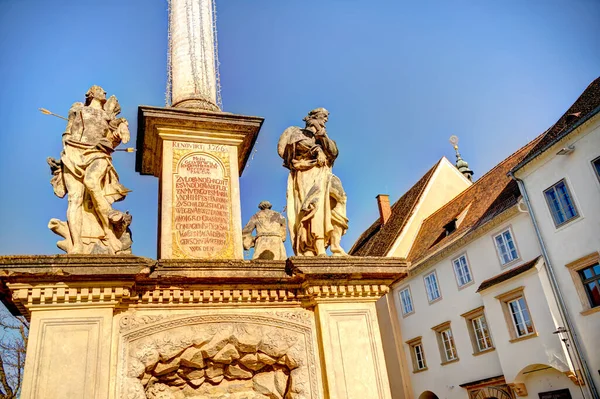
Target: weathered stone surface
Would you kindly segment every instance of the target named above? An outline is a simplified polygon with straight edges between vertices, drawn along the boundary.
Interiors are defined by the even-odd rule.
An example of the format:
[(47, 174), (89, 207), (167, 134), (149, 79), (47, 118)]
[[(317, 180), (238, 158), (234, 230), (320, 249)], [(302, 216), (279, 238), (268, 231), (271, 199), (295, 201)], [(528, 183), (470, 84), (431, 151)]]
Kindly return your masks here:
[(283, 396), (285, 394), (287, 387), (288, 376), (286, 375), (282, 369), (279, 369), (274, 371), (274, 384), (276, 389), (279, 394), (279, 395)]
[(159, 376), (175, 371), (179, 368), (180, 363), (180, 359), (178, 358), (174, 358), (174, 359), (167, 363), (159, 362), (156, 366), (154, 370), (154, 375)]
[(144, 374), (145, 370), (145, 366), (143, 363), (136, 359), (131, 359), (130, 362), (128, 370), (128, 377), (141, 378)]
[(188, 380), (192, 380), (197, 379), (204, 377), (205, 373), (205, 369), (199, 369), (183, 367), (182, 368), (178, 370), (178, 374), (183, 378)]
[(253, 382), (254, 389), (256, 392), (266, 396), (270, 399), (283, 399), (282, 395), (278, 391), (275, 384), (275, 372), (263, 372), (255, 375), (252, 380)]
[(190, 380), (189, 379), (189, 384), (194, 387), (199, 387), (204, 383), (205, 379), (205, 377), (200, 377), (202, 378), (198, 378)]
[(266, 364), (258, 360), (258, 354), (248, 354), (244, 356), (240, 359), (240, 363), (250, 370), (257, 371), (263, 368)]
[[(242, 231), (244, 249), (255, 248), (253, 259), (282, 260), (286, 259), (286, 251), (283, 243), (286, 238), (286, 222), (283, 215), (271, 209), (273, 205), (268, 201), (262, 201), (258, 206), (260, 210), (252, 216)], [(254, 230), (256, 230), (256, 236), (251, 235)]]
[(276, 359), (273, 358), (263, 353), (260, 352), (256, 355), (258, 355), (258, 361), (263, 363), (267, 365), (272, 365), (276, 363)]
[(176, 399), (171, 390), (167, 385), (161, 383), (157, 383), (150, 386), (146, 389), (146, 395), (148, 399)]
[(240, 358), (240, 356), (234, 345), (230, 344), (227, 344), (214, 356), (212, 360), (217, 363), (230, 364), (231, 362)]
[(240, 365), (237, 364), (233, 365), (228, 365), (225, 371), (225, 376), (229, 379), (248, 379), (252, 378), (253, 374), (252, 372), (244, 369), (240, 366)]
[(219, 351), (225, 347), (230, 339), (231, 334), (231, 330), (219, 331), (210, 341), (201, 347), (202, 355), (203, 353), (204, 358), (213, 358)]
[(194, 347), (190, 347), (183, 352), (180, 357), (182, 365), (188, 367), (193, 368), (197, 368), (199, 369), (204, 368), (205, 364), (203, 356), (201, 350)]
[(257, 351), (259, 345), (261, 340), (262, 332), (259, 328), (247, 327), (241, 334), (235, 336), (236, 340), (236, 347), (240, 352), (247, 353), (253, 353)]
[(205, 372), (206, 377), (214, 381), (214, 377), (222, 376), (224, 372), (224, 365), (222, 364), (217, 363), (209, 362), (208, 366), (206, 367)]
[(224, 378), (224, 375), (219, 375), (208, 379), (211, 383), (216, 384), (220, 383)]
[(52, 175), (51, 183), (57, 196), (61, 198), (68, 196), (67, 222), (52, 218), (47, 226), (54, 232), (64, 238), (56, 244), (59, 248), (70, 254), (131, 254), (131, 233), (129, 229), (132, 219), (131, 215), (112, 208), (112, 204), (125, 198), (129, 190), (119, 183), (118, 176), (112, 163), (111, 153), (122, 142), (126, 143), (131, 139), (126, 118), (118, 118), (121, 108), (116, 97), (112, 95), (107, 101), (105, 92), (100, 86), (92, 86), (85, 95), (85, 104), (81, 102), (74, 103), (69, 111), (67, 126), (62, 138), (63, 148), (60, 159), (48, 158), (48, 162)]
[(347, 255), (340, 245), (341, 236), (348, 230), (348, 220), (346, 216), (346, 194), (338, 177), (332, 174), (331, 169), (338, 154), (336, 143), (328, 137), (325, 126), (330, 112), (323, 108), (318, 108), (311, 111), (304, 119), (306, 123), (305, 128), (293, 126), (286, 129), (281, 135), (278, 145), (278, 153), (284, 160), (283, 166), (289, 169), (287, 200), (287, 214), (292, 247), (296, 255), (309, 256), (327, 256), (326, 249), (328, 246), (334, 256)]

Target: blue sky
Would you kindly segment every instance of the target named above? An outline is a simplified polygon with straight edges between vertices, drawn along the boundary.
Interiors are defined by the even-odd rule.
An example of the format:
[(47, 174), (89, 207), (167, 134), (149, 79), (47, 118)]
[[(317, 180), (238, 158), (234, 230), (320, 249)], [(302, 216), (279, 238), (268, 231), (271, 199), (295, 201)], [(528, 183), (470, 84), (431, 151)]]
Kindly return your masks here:
[[(323, 106), (331, 112), (328, 132), (341, 150), (333, 171), (342, 179), (349, 198), (350, 229), (342, 242), (348, 250), (360, 233), (378, 217), (375, 195), (387, 192), (393, 202), (442, 156), (455, 160), (448, 136), (459, 135), (461, 152), (477, 177), (550, 126), (600, 72), (600, 2), (589, 0), (468, 1), (242, 0), (217, 0), (219, 50), (224, 111), (266, 118), (252, 157), (241, 179), (242, 219), (246, 222), (262, 199), (269, 199), (278, 211), (284, 207), (287, 172), (276, 152), (277, 138), (286, 127), (299, 124), (309, 110)], [(164, 106), (166, 72), (167, 0), (37, 0), (0, 0), (0, 149), (4, 166), (0, 196), (0, 254), (49, 254), (61, 252), (54, 246), (58, 238), (46, 228), (49, 218), (65, 218), (66, 200), (53, 196), (46, 156), (59, 157), (64, 121), (38, 113), (39, 106), (65, 116), (74, 101), (81, 101), (88, 87), (97, 83), (118, 97), (133, 134), (137, 129), (137, 105)], [(156, 257), (157, 179), (134, 172), (134, 154), (116, 153), (113, 158), (122, 183), (134, 191), (116, 207), (133, 213), (134, 254)]]

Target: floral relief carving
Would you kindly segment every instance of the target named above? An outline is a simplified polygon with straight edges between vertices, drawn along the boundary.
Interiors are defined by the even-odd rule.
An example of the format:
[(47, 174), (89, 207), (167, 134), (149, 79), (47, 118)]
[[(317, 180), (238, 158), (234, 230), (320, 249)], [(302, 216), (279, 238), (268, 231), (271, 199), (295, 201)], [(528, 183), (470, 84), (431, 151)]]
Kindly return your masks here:
[(272, 312), (262, 314), (227, 314), (187, 315), (166, 319), (136, 318), (149, 324), (124, 322), (130, 328), (121, 331), (123, 348), (121, 364), (126, 375), (121, 384), (121, 398), (132, 399), (183, 399), (187, 398), (228, 399), (298, 399), (319, 398), (312, 329), (302, 316), (287, 317), (293, 312), (278, 312), (280, 317), (273, 317)]

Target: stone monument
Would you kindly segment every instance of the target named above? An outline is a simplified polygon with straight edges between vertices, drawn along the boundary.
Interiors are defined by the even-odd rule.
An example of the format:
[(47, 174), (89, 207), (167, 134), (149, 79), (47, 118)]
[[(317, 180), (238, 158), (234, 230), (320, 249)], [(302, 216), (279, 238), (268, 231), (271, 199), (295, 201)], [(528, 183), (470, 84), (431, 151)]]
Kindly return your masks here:
[[(272, 207), (271, 203), (267, 201), (262, 201), (259, 205), (259, 212), (252, 216), (242, 231), (244, 245), (244, 249), (255, 248), (253, 259), (286, 260), (286, 251), (283, 243), (286, 238), (286, 221), (283, 215), (271, 209)], [(251, 235), (254, 230), (256, 230), (256, 236)]]
[(49, 223), (49, 228), (64, 239), (56, 244), (61, 249), (70, 254), (131, 254), (131, 235), (128, 227), (132, 219), (131, 215), (113, 209), (111, 205), (115, 202), (123, 200), (129, 191), (120, 182), (112, 161), (111, 155), (119, 144), (129, 142), (130, 136), (127, 119), (117, 117), (121, 110), (118, 100), (112, 95), (107, 101), (105, 91), (99, 86), (92, 86), (85, 95), (85, 103), (75, 102), (69, 111), (67, 126), (63, 135), (63, 150), (59, 160), (49, 157), (47, 161), (51, 169), (52, 175), (51, 183), (58, 198), (68, 197), (67, 222), (52, 218)]
[[(290, 128), (283, 134), (279, 149), (290, 171), (289, 197), (296, 220), (290, 224), (297, 253), (307, 255), (273, 260), (261, 259), (262, 248), (272, 246), (259, 226), (255, 243), (259, 259), (242, 260), (243, 241), (238, 180), (262, 123), (262, 118), (236, 115), (217, 110), (212, 26), (213, 4), (212, 0), (171, 0), (169, 9), (173, 107), (139, 106), (137, 171), (159, 178), (158, 260), (128, 255), (115, 224), (128, 225), (128, 214), (116, 215), (109, 205), (126, 194), (110, 162), (111, 149), (128, 138), (126, 121), (116, 118), (119, 108), (115, 98), (103, 103), (104, 91), (97, 87), (91, 89), (85, 104), (75, 104), (69, 117), (63, 158), (51, 161), (57, 194), (69, 195), (68, 227), (63, 225), (65, 255), (16, 255), (0, 257), (0, 299), (12, 313), (31, 320), (21, 399), (335, 399), (350, 398), (391, 399), (374, 301), (389, 291), (389, 285), (407, 272), (405, 260), (392, 258), (320, 257), (328, 245), (335, 254), (343, 254), (338, 242), (347, 227), (345, 196), (339, 180), (330, 171), (338, 151), (324, 130), (328, 112), (320, 108), (308, 114), (306, 129)], [(274, 241), (281, 246), (283, 221), (272, 213), (266, 231), (280, 232)], [(270, 211), (266, 204), (245, 230), (246, 238)], [(87, 231), (93, 227), (95, 236), (88, 242)], [(98, 192), (109, 198), (101, 203)]]
[(348, 220), (346, 216), (346, 195), (339, 178), (332, 173), (333, 164), (338, 155), (337, 143), (328, 137), (325, 127), (329, 114), (325, 108), (318, 108), (311, 111), (304, 119), (306, 125), (304, 129), (294, 126), (287, 128), (280, 137), (278, 145), (278, 153), (284, 160), (283, 166), (290, 170), (287, 188), (287, 208), (289, 227), (293, 250), (296, 255), (313, 256), (326, 256), (326, 250), (328, 246), (335, 257), (347, 255), (340, 245), (341, 238), (348, 228)]

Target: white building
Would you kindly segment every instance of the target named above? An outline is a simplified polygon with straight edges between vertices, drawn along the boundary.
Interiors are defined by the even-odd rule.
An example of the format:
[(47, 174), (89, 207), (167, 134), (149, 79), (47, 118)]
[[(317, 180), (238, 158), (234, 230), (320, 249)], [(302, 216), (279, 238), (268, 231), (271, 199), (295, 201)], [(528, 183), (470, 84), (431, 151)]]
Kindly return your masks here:
[[(597, 114), (600, 97), (597, 79), (567, 113), (580, 113), (577, 117), (563, 116), (555, 126), (563, 124), (560, 131), (570, 137), (553, 144), (557, 148), (546, 151), (549, 155), (537, 155), (538, 151), (554, 142), (558, 134), (553, 127), (503, 161), (471, 185), (447, 160), (442, 159), (391, 207), (385, 196), (377, 196), (381, 217), (358, 240), (350, 252), (354, 255), (406, 257), (411, 263), (408, 277), (394, 284), (390, 293), (377, 303), (393, 398), (501, 398), (528, 397), (593, 398), (594, 390), (583, 364), (588, 364), (593, 371), (599, 369), (598, 352), (592, 349), (600, 321), (596, 299), (597, 291), (586, 290), (583, 284), (600, 284), (594, 277), (600, 243), (600, 188), (594, 167), (600, 153), (600, 123)], [(557, 229), (546, 204), (547, 190), (562, 179), (569, 183), (577, 216)], [(582, 347), (580, 360), (572, 337), (554, 332), (569, 326), (554, 286), (552, 271), (557, 268), (556, 264), (563, 265), (559, 278), (564, 296), (572, 317)], [(538, 220), (550, 259), (548, 263), (517, 181), (508, 176), (511, 171), (522, 177), (531, 195), (531, 206)], [(571, 141), (579, 141), (574, 152), (566, 157), (554, 155)], [(469, 177), (468, 165), (459, 158), (456, 165)], [(581, 280), (581, 270), (588, 274), (591, 266), (592, 278)], [(566, 251), (564, 241), (575, 241)], [(573, 194), (580, 185), (585, 194)], [(574, 133), (564, 133), (569, 129), (574, 126)]]

